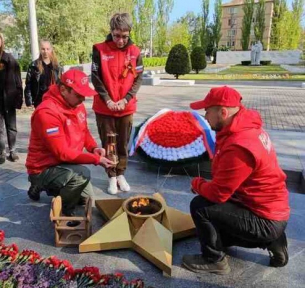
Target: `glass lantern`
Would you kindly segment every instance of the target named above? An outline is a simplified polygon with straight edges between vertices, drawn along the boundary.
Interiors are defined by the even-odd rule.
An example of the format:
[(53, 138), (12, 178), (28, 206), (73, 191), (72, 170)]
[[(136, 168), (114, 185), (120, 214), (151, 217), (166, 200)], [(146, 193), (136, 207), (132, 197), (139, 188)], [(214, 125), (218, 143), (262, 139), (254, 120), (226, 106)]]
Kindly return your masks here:
[(118, 159), (116, 143), (116, 135), (118, 134), (112, 133), (107, 133), (106, 153), (106, 157), (113, 162), (114, 162), (114, 165), (117, 165), (118, 163)]

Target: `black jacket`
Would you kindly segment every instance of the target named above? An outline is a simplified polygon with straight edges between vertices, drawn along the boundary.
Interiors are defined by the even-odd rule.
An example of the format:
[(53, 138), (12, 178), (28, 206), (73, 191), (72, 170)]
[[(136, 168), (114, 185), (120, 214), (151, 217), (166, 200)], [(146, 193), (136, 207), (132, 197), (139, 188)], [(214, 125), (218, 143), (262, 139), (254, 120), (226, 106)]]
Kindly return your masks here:
[(10, 53), (3, 52), (1, 59), (1, 62), (4, 64), (5, 68), (4, 94), (4, 108), (7, 110), (17, 109), (21, 109), (23, 101), (23, 93), (21, 75), (20, 68), (18, 63)]
[[(34, 61), (29, 65), (29, 66), (26, 77), (24, 94), (25, 98), (26, 106), (29, 106), (33, 105), (36, 107), (41, 103), (43, 94), (47, 92), (48, 88), (44, 80), (42, 80), (41, 75), (38, 68), (38, 59)], [(60, 68), (57, 69), (55, 68), (52, 69), (55, 82), (56, 83), (58, 83), (60, 76)]]

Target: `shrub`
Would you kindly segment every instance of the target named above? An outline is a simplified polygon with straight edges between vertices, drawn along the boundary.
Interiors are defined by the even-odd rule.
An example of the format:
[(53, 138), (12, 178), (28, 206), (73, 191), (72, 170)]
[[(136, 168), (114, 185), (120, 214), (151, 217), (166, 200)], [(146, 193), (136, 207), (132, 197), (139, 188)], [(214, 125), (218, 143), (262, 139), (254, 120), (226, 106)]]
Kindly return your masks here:
[(252, 62), (248, 60), (246, 61), (241, 61), (241, 65), (245, 66), (249, 66), (251, 63)]
[(143, 58), (143, 63), (144, 67), (152, 67), (165, 66), (167, 58), (168, 57), (153, 57), (149, 58)]
[(206, 68), (207, 64), (206, 62), (204, 49), (201, 47), (195, 47), (191, 53), (191, 58), (192, 70), (195, 70), (197, 75), (199, 72), (199, 70), (202, 70)]
[(260, 61), (260, 64), (266, 66), (267, 65), (271, 65), (271, 60), (263, 60), (265, 61)]
[(172, 74), (175, 75), (176, 79), (178, 79), (179, 75), (183, 75), (189, 73), (191, 69), (190, 64), (190, 60), (189, 55), (185, 46), (181, 44), (176, 44), (178, 45), (173, 46), (169, 53), (168, 60), (167, 58), (165, 69), (168, 74)]

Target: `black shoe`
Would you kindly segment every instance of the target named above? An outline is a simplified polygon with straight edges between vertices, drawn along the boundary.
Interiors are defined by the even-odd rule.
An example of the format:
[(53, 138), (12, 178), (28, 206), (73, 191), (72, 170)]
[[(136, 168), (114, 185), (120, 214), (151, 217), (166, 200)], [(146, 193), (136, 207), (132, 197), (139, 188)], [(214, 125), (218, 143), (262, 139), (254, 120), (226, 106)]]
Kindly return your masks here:
[(78, 204), (80, 206), (85, 206), (87, 201), (87, 197), (80, 196), (80, 198)]
[(39, 186), (31, 185), (28, 191), (28, 195), (31, 200), (35, 201), (39, 201), (40, 199), (40, 194), (42, 191), (40, 187)]
[(221, 261), (214, 263), (212, 263), (203, 258), (201, 254), (196, 254), (194, 255), (184, 255), (183, 258), (182, 263), (187, 269), (192, 271), (196, 273), (208, 272), (217, 274), (222, 275), (228, 274), (231, 270), (226, 256)]
[(267, 246), (267, 249), (270, 255), (270, 266), (275, 267), (281, 267), (285, 266), (288, 262), (289, 258), (288, 253), (287, 240), (285, 232), (280, 236), (280, 237)]
[(1, 164), (5, 163), (6, 159), (6, 157), (5, 152), (1, 152), (3, 153), (0, 153), (0, 164)]
[(9, 156), (8, 159), (9, 160), (13, 162), (17, 162), (15, 161), (19, 160), (19, 157), (15, 151), (11, 151)]

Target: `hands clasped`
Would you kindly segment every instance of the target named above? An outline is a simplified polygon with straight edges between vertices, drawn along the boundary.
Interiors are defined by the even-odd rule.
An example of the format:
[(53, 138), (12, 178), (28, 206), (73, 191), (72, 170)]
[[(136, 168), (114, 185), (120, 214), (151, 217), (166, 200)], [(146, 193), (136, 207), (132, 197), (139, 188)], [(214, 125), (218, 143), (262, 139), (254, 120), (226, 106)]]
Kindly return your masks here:
[(108, 100), (107, 103), (107, 107), (112, 111), (123, 111), (125, 108), (127, 104), (127, 100), (126, 99), (122, 99), (117, 102), (111, 101), (113, 100)]
[(93, 154), (101, 156), (100, 157), (99, 165), (104, 166), (102, 167), (108, 168), (116, 165), (115, 164), (115, 163), (107, 158), (105, 157), (106, 153), (105, 149), (101, 148), (96, 148), (93, 150)]

